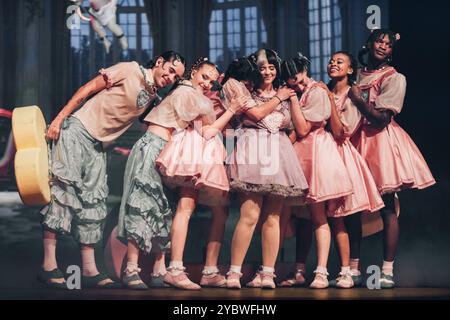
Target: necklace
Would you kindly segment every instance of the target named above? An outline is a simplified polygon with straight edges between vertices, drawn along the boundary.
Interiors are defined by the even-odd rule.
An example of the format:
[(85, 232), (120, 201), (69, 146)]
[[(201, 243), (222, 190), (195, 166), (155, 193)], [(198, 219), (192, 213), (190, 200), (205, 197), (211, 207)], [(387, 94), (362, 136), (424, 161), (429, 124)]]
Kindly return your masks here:
[(373, 70), (369, 70), (366, 66), (364, 69), (365, 72), (374, 71), (381, 71), (391, 66), (387, 65), (384, 65), (384, 66)]

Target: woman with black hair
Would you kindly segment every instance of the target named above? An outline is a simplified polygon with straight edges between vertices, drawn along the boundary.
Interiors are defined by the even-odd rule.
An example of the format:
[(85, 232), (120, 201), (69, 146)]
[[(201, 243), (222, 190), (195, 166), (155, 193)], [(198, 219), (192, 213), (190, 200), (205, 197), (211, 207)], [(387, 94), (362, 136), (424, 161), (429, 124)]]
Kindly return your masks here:
[(399, 230), (398, 219), (395, 207), (395, 193), (404, 189), (411, 188), (422, 189), (434, 185), (435, 181), (421, 153), (410, 137), (394, 120), (394, 116), (401, 112), (403, 105), (406, 89), (406, 78), (391, 66), (393, 49), (400, 39), (399, 35), (387, 29), (377, 29), (372, 32), (363, 48), (359, 54), (359, 61), (365, 67), (357, 71), (357, 84), (350, 89), (348, 96), (364, 117), (362, 125), (357, 134), (353, 136), (352, 140), (367, 163), (375, 180), (378, 190), (382, 194), (385, 206), (381, 211), (384, 227), (384, 258), (380, 283), (382, 288), (391, 288), (395, 286), (393, 278), (393, 265), (398, 242)]
[[(338, 148), (352, 182), (354, 189), (354, 193), (345, 198), (345, 203), (332, 215), (331, 226), (340, 257), (342, 267), (338, 278), (329, 284), (344, 288), (348, 288), (362, 283), (361, 274), (358, 268), (359, 254), (359, 246), (361, 238), (361, 222), (360, 212), (374, 212), (385, 207), (371, 173), (365, 161), (349, 140), (361, 125), (361, 114), (348, 97), (348, 93), (356, 78), (357, 64), (356, 60), (350, 53), (343, 51), (337, 51), (331, 58), (326, 69), (331, 80), (328, 85), (330, 100), (332, 104), (332, 110), (329, 122), (332, 133), (338, 144)], [(347, 232), (347, 225), (351, 228)], [(355, 231), (354, 225), (358, 226)]]
[[(300, 54), (299, 56), (283, 62), (282, 69), (283, 78), (291, 88), (302, 94), (300, 100), (295, 96), (291, 98), (291, 108), (292, 119), (298, 138), (294, 145), (298, 160), (304, 172), (309, 185), (309, 189), (306, 195), (306, 203), (311, 215), (317, 244), (318, 263), (315, 272), (315, 278), (309, 287), (319, 289), (329, 287), (328, 279), (327, 264), (330, 246), (331, 234), (327, 219), (327, 213), (335, 214), (339, 207), (343, 204), (344, 198), (353, 192), (353, 186), (344, 163), (339, 154), (337, 145), (331, 134), (325, 130), (325, 125), (331, 114), (331, 106), (327, 91), (320, 87), (317, 82), (308, 77), (308, 66), (309, 62), (307, 58)], [(294, 202), (286, 203), (293, 206), (304, 205), (303, 200), (298, 203)]]
[(253, 94), (253, 98), (256, 103), (241, 116), (236, 148), (230, 156), (228, 170), (231, 189), (239, 194), (240, 200), (240, 217), (233, 235), (231, 253), (231, 264), (227, 279), (227, 288), (240, 289), (241, 268), (256, 226), (261, 215), (262, 225), (262, 250), (263, 262), (262, 269), (258, 271), (254, 278), (247, 286), (274, 289), (275, 264), (278, 253), (280, 232), (279, 221), (284, 198), (291, 196), (302, 196), (308, 187), (301, 168), (297, 162), (291, 162), (295, 155), (292, 145), (286, 133), (290, 129), (291, 121), (288, 101), (283, 101), (296, 93), (279, 87), (281, 82), (280, 73), (280, 65), (281, 61), (276, 52), (268, 49), (261, 49), (254, 54), (252, 59), (259, 71), (255, 83), (256, 90)]

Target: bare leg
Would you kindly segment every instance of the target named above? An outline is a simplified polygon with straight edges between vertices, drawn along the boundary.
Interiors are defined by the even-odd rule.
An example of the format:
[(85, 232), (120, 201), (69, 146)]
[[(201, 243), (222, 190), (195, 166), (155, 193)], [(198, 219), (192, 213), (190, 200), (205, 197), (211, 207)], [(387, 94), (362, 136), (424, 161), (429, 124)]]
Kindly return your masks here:
[(183, 261), (183, 254), (186, 240), (187, 236), (188, 228), (190, 218), (194, 210), (196, 205), (196, 201), (197, 193), (194, 189), (190, 188), (183, 188), (180, 192), (180, 197), (171, 230), (172, 235), (171, 238), (172, 245), (171, 256), (171, 261)]
[(182, 188), (180, 192), (180, 198), (174, 220), (173, 221), (171, 232), (172, 232), (171, 239), (172, 244), (171, 261), (167, 272), (164, 278), (164, 282), (178, 288), (189, 290), (197, 290), (201, 288), (200, 286), (194, 283), (189, 279), (184, 271), (183, 260), (183, 254), (185, 246), (190, 218), (195, 208), (196, 203), (197, 193), (193, 188)]
[(349, 237), (350, 245), (350, 259), (360, 259), (360, 251), (362, 236), (361, 213), (356, 213), (351, 215), (344, 218), (345, 225), (347, 229)]
[(261, 195), (242, 195), (242, 197), (240, 212), (240, 217), (233, 235), (231, 247), (231, 266), (242, 266), (244, 259), (249, 247), (254, 231), (260, 215), (263, 198)]
[[(95, 258), (95, 251), (93, 246), (89, 245), (81, 245), (82, 269), (83, 276), (91, 277), (95, 276), (99, 274), (99, 272), (96, 265)], [(98, 285), (105, 285), (114, 282), (110, 279), (106, 279), (99, 282)]]
[(327, 266), (328, 259), (331, 241), (331, 233), (330, 228), (328, 224), (327, 217), (325, 211), (325, 207), (323, 202), (310, 205), (312, 213), (311, 215), (317, 244), (318, 266), (326, 268)]
[(213, 266), (217, 266), (220, 252), (221, 245), (223, 241), (224, 234), (226, 221), (228, 217), (229, 207), (211, 207), (212, 213), (213, 213), (208, 235), (207, 246), (206, 259), (205, 266), (208, 267)]
[[(43, 237), (44, 257), (42, 265), (42, 269), (45, 271), (52, 271), (58, 268), (56, 258), (56, 253), (57, 235), (53, 231), (45, 230), (43, 232)], [(63, 283), (65, 282), (64, 278), (59, 278), (55, 279), (48, 280), (51, 282), (56, 283)]]
[(380, 210), (381, 215), (383, 219), (384, 227), (383, 237), (384, 245), (384, 260), (389, 262), (394, 261), (398, 243), (399, 233), (399, 228), (398, 219), (396, 215), (394, 200), (394, 194), (388, 194), (383, 196), (383, 200), (386, 206)]
[(283, 199), (280, 197), (269, 196), (264, 199), (263, 214), (262, 237), (262, 244), (263, 266), (266, 267), (274, 268), (278, 253), (280, 245), (280, 215), (283, 208)]
[(160, 252), (155, 254), (155, 261), (153, 267), (153, 275), (165, 275), (167, 271), (166, 269), (165, 260), (165, 256), (164, 252)]
[(350, 264), (350, 249), (349, 236), (344, 222), (344, 218), (332, 218), (331, 223), (332, 227), (336, 245), (338, 249), (339, 254), (342, 267), (348, 267)]
[(328, 287), (329, 283), (327, 278), (328, 274), (327, 269), (327, 265), (331, 241), (331, 233), (330, 228), (328, 224), (327, 217), (325, 211), (325, 206), (323, 202), (319, 203), (311, 204), (309, 207), (311, 211), (311, 215), (315, 232), (317, 247), (318, 262), (317, 267), (315, 271), (315, 278), (309, 287), (313, 288), (320, 289)]

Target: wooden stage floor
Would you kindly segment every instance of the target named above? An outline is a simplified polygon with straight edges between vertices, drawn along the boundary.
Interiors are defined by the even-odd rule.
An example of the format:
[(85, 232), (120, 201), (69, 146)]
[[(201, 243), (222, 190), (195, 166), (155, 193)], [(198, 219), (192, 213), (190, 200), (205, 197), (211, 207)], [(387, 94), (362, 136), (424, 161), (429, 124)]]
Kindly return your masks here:
[(70, 300), (74, 299), (87, 300), (211, 300), (232, 300), (236, 301), (241, 300), (450, 300), (450, 288), (397, 288), (389, 290), (370, 290), (365, 288), (343, 289), (336, 289), (314, 290), (307, 288), (299, 288), (291, 289), (281, 288), (274, 290), (248, 289), (237, 290), (215, 289), (203, 289), (199, 291), (186, 291), (168, 288), (158, 289), (151, 289), (144, 291), (132, 291), (124, 289), (109, 290), (101, 289), (76, 290), (68, 291), (60, 291), (44, 288), (12, 289), (2, 288), (0, 291), (0, 299), (55, 299)]

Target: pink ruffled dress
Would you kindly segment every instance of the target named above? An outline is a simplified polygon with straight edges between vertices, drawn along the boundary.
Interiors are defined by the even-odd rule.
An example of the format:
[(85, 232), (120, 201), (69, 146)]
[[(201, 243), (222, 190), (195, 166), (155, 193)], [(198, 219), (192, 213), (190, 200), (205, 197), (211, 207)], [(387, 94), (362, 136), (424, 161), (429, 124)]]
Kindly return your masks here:
[[(392, 193), (407, 188), (423, 189), (436, 183), (432, 175), (427, 164), (418, 148), (407, 133), (393, 119), (385, 128), (379, 129), (371, 125), (365, 118), (357, 134), (353, 135), (352, 142), (366, 161), (373, 176), (378, 189), (381, 194)], [(406, 78), (392, 67), (380, 70), (370, 71), (359, 70), (357, 82), (363, 91), (365, 99), (377, 109), (391, 110), (395, 115), (401, 112), (406, 90)]]
[(348, 97), (348, 89), (346, 93), (340, 96), (335, 96), (335, 102), (338, 114), (344, 127), (344, 137), (341, 141), (337, 141), (338, 150), (346, 167), (353, 186), (353, 193), (345, 198), (343, 206), (338, 207), (334, 212), (329, 212), (329, 215), (334, 217), (345, 216), (358, 212), (374, 212), (385, 206), (367, 164), (357, 150), (350, 141), (350, 137), (357, 131), (362, 121), (360, 112)]
[[(293, 146), (302, 169), (305, 175), (309, 186), (309, 190), (306, 196), (307, 203), (316, 203), (334, 199), (339, 199), (343, 202), (344, 197), (353, 193), (353, 185), (344, 162), (338, 150), (337, 144), (330, 132), (325, 130), (325, 125), (331, 114), (331, 104), (328, 96), (324, 89), (318, 87), (316, 82), (313, 81), (306, 89), (300, 100), (300, 104), (303, 113), (306, 120), (313, 123), (313, 128), (307, 136), (299, 139), (295, 142)], [(332, 202), (337, 207), (341, 206), (336, 202)]]
[[(298, 161), (292, 161), (296, 156), (292, 145), (285, 131), (292, 129), (289, 102), (284, 102), (279, 104), (275, 110), (260, 121), (256, 122), (245, 114), (240, 116), (237, 133), (237, 143), (227, 162), (231, 189), (237, 192), (279, 196), (283, 198), (294, 197), (302, 197), (309, 187)], [(244, 92), (247, 102), (247, 107), (255, 108), (269, 101), (273, 97), (262, 97), (255, 93), (250, 97), (248, 91), (243, 84), (233, 79), (232, 85), (236, 87), (237, 92)]]
[[(207, 141), (201, 134), (202, 121), (197, 119), (189, 122), (189, 126), (184, 129), (175, 131), (171, 140), (166, 145), (156, 160), (157, 166), (167, 186), (171, 188), (184, 187), (191, 187), (199, 191), (197, 202), (204, 205), (224, 205), (228, 203), (227, 194), (229, 190), (229, 182), (224, 164), (226, 153), (221, 136), (217, 135)], [(177, 111), (195, 113), (200, 117), (206, 117), (208, 123), (213, 123), (216, 118), (215, 111), (211, 100), (195, 89), (189, 83), (175, 90), (169, 97), (165, 98), (157, 108), (164, 107), (164, 104), (175, 104)]]

